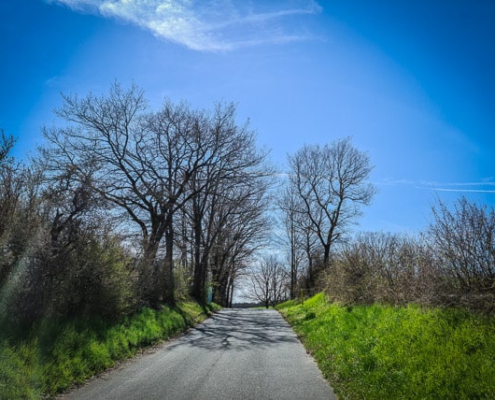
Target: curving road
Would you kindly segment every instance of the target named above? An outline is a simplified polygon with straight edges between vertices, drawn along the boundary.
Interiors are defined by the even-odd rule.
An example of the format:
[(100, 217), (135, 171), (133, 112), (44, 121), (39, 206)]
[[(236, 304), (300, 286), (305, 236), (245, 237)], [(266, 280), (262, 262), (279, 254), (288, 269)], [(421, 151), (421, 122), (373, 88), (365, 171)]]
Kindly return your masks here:
[(150, 400), (193, 400), (197, 399), (224, 400), (313, 400), (336, 399), (331, 388), (323, 378), (314, 361), (306, 352), (290, 327), (275, 310), (227, 309), (220, 312), (182, 337), (156, 348), (154, 352), (138, 358), (65, 395), (61, 399), (88, 400), (98, 399), (133, 400), (137, 399)]

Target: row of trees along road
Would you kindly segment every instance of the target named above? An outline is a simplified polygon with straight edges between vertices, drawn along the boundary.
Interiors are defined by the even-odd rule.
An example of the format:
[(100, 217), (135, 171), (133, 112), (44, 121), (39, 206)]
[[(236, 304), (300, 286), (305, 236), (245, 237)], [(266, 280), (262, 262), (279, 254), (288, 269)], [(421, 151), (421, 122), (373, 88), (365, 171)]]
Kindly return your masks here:
[[(28, 165), (19, 165), (8, 154), (15, 141), (3, 135), (0, 155), (2, 187), (1, 191), (0, 236), (3, 255), (0, 271), (0, 303), (5, 314), (31, 320), (48, 315), (65, 316), (85, 314), (118, 315), (142, 305), (159, 306), (163, 302), (173, 303), (178, 296), (190, 294), (203, 304), (207, 299), (208, 288), (213, 288), (213, 300), (223, 305), (231, 305), (234, 287), (252, 262), (254, 253), (266, 244), (273, 220), (269, 215), (270, 192), (275, 174), (266, 153), (257, 147), (256, 136), (247, 123), (240, 126), (236, 121), (236, 107), (232, 104), (218, 104), (210, 111), (193, 109), (186, 103), (165, 102), (156, 112), (150, 108), (143, 91), (135, 85), (125, 89), (115, 82), (106, 95), (64, 95), (62, 106), (55, 112), (61, 122), (56, 126), (43, 128), (45, 143)], [(368, 204), (374, 193), (373, 187), (366, 182), (371, 169), (367, 155), (355, 149), (348, 138), (324, 146), (305, 146), (288, 160), (290, 168), (279, 203), (290, 244), (291, 271), (288, 275), (277, 260), (268, 258), (260, 270), (271, 272), (270, 283), (277, 286), (271, 292), (272, 302), (295, 296), (297, 287), (315, 287), (317, 274), (329, 265), (331, 247), (344, 237), (348, 226), (359, 213), (359, 206)], [(308, 262), (304, 272), (299, 269), (304, 259)]]
[(141, 246), (140, 287), (146, 303), (174, 302), (174, 247), (180, 248), (182, 262), (193, 269), (192, 295), (202, 303), (206, 298), (207, 271), (210, 266), (217, 292), (216, 300), (223, 304), (228, 304), (238, 268), (258, 243), (268, 226), (265, 222), (266, 194), (272, 174), (264, 153), (257, 149), (254, 134), (247, 125), (239, 126), (235, 122), (235, 105), (217, 105), (212, 112), (193, 110), (185, 103), (175, 104), (167, 101), (159, 111), (150, 112), (142, 90), (134, 86), (127, 90), (114, 83), (107, 97), (94, 97), (64, 96), (64, 106), (56, 112), (67, 122), (67, 126), (43, 130), (51, 146), (42, 151), (52, 180), (69, 179), (81, 196), (81, 208), (88, 207), (82, 199), (96, 198), (104, 203), (113, 215), (122, 217), (126, 228), (136, 228)]
[(21, 165), (8, 155), (15, 141), (10, 137), (2, 135), (0, 158), (0, 244), (2, 255), (0, 266), (0, 315), (29, 322), (48, 316), (97, 315), (121, 315), (143, 305), (157, 307), (163, 302), (173, 303), (178, 296), (191, 295), (203, 304), (206, 300), (209, 286), (213, 289), (213, 300), (223, 305), (231, 305), (234, 286), (257, 248), (262, 244), (270, 227), (267, 216), (268, 192), (274, 173), (267, 160), (267, 153), (257, 148), (256, 135), (247, 124), (239, 125), (236, 121), (236, 107), (232, 104), (218, 104), (210, 111), (192, 109), (188, 104), (167, 102), (156, 111), (150, 110), (142, 90), (135, 85), (125, 90), (116, 82), (104, 96), (63, 95), (63, 105), (55, 113), (62, 119), (58, 126), (42, 128), (46, 141), (28, 165)]

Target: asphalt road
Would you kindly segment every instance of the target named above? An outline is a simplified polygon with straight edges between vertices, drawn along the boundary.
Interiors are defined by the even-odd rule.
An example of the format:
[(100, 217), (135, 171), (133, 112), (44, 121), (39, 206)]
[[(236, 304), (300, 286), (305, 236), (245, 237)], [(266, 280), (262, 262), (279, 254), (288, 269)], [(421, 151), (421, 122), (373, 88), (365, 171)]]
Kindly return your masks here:
[(275, 310), (227, 309), (220, 312), (182, 337), (156, 348), (152, 353), (141, 356), (65, 395), (62, 399), (92, 400), (97, 399), (133, 400), (137, 399), (184, 400), (206, 399), (211, 400), (312, 400), (335, 399), (332, 389), (323, 378), (314, 361), (306, 352), (290, 327)]

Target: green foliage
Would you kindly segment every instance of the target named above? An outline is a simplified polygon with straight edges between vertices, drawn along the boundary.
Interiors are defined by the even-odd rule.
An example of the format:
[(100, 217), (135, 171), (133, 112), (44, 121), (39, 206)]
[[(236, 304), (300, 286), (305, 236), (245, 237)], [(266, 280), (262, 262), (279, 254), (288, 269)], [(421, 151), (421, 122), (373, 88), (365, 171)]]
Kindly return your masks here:
[(174, 276), (175, 292), (174, 298), (178, 300), (183, 300), (187, 298), (190, 291), (191, 286), (192, 282), (192, 277), (190, 272), (188, 268), (181, 263), (177, 261), (174, 266), (174, 270), (173, 272)]
[(35, 343), (29, 344), (19, 344), (15, 346), (10, 344), (7, 340), (3, 340), (0, 344), (0, 399), (39, 399), (41, 396), (41, 389), (39, 371), (35, 366), (37, 358), (37, 355)]
[(114, 365), (117, 361), (132, 357), (140, 348), (155, 344), (183, 331), (206, 317), (212, 309), (204, 309), (196, 303), (184, 302), (174, 307), (165, 307), (158, 311), (146, 308), (134, 316), (125, 318), (118, 322), (108, 322), (102, 319), (80, 318), (69, 321), (45, 320), (33, 327), (27, 335), (21, 339), (13, 337), (0, 338), (0, 399), (38, 399), (45, 395), (53, 395), (60, 392), (74, 384), (80, 384), (90, 377)]
[(293, 307), (301, 303), (300, 302), (298, 299), (292, 299), (294, 300), (289, 300), (276, 306), (277, 311), (278, 310), (281, 310), (287, 308)]
[(495, 397), (495, 320), (471, 314), (463, 310), (449, 309), (427, 309), (416, 306), (397, 307), (376, 305), (351, 307), (327, 303), (323, 294), (319, 294), (301, 304), (283, 305), (277, 307), (293, 326), (317, 361), (323, 373), (341, 399), (486, 399)]

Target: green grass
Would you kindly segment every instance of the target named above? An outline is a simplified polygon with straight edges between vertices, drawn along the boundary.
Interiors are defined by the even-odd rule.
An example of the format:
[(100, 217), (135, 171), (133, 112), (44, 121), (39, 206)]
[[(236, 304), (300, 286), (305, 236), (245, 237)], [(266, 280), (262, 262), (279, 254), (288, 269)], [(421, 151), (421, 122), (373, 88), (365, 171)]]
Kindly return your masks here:
[(101, 320), (81, 319), (70, 321), (45, 321), (34, 327), (22, 338), (0, 333), (0, 399), (39, 399), (45, 396), (52, 396), (76, 384), (80, 384), (92, 376), (112, 366), (118, 361), (131, 357), (144, 347), (155, 344), (183, 331), (204, 319), (210, 310), (205, 310), (195, 303), (183, 302), (172, 308), (166, 307), (159, 311), (145, 308), (140, 313), (116, 323), (109, 323)]
[(378, 305), (349, 307), (327, 303), (323, 294), (319, 294), (303, 303), (289, 302), (277, 307), (291, 324), (307, 348), (313, 355), (340, 399), (495, 399), (495, 319), (473, 315), (461, 310), (447, 309), (426, 309), (418, 306), (396, 307)]

